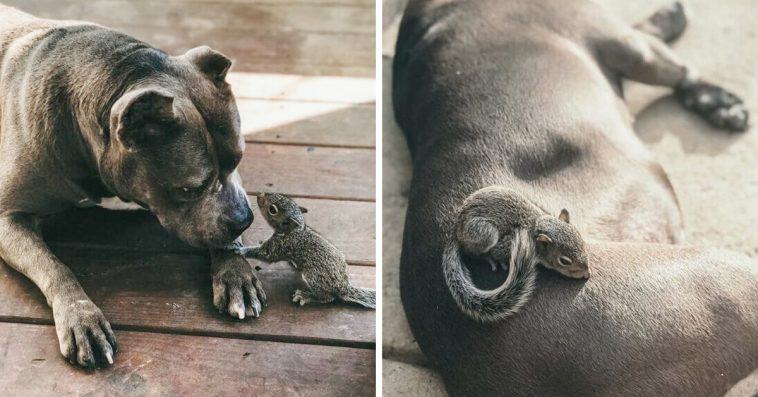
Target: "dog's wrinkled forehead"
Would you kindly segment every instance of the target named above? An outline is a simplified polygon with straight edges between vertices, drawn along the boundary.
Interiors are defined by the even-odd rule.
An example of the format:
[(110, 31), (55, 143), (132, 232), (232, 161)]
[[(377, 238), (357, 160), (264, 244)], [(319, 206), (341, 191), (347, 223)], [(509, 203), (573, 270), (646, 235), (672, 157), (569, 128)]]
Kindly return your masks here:
[(244, 141), (240, 133), (240, 118), (234, 97), (230, 86), (225, 80), (228, 71), (232, 64), (231, 60), (222, 54), (208, 47), (202, 46), (191, 50), (175, 59), (175, 69), (184, 85), (183, 89), (194, 107), (199, 113), (215, 149), (221, 171), (230, 172), (236, 167), (242, 156), (244, 148)]

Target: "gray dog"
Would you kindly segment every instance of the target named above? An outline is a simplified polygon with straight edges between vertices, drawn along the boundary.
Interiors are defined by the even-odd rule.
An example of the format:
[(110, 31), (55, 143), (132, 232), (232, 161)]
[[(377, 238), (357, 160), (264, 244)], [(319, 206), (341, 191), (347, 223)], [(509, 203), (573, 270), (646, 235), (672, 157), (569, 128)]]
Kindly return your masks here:
[(40, 237), (40, 218), (73, 206), (91, 206), (113, 196), (150, 210), (163, 225), (190, 245), (211, 249), (214, 305), (235, 317), (258, 316), (266, 295), (246, 259), (219, 249), (239, 242), (239, 236), (254, 219), (236, 168), (245, 150), (235, 100), (224, 78), (232, 61), (208, 47), (198, 47), (176, 58), (126, 35), (96, 25), (80, 22), (43, 20), (5, 6), (0, 6), (0, 97), (0, 255), (5, 262), (31, 279), (42, 291), (52, 309), (62, 355), (84, 367), (112, 361), (117, 348), (111, 327), (101, 312), (86, 295), (70, 270), (53, 254)]
[[(687, 23), (680, 4), (663, 9), (636, 27), (626, 25), (592, 2), (573, 0), (419, 0), (410, 2), (400, 29), (394, 66), (393, 95), (396, 118), (406, 135), (413, 159), (413, 180), (409, 195), (400, 273), (401, 298), (412, 330), (424, 353), (439, 370), (451, 395), (719, 396), (758, 367), (758, 265), (741, 254), (680, 245), (683, 230), (678, 202), (665, 172), (636, 136), (622, 98), (622, 78), (673, 88), (681, 103), (717, 127), (738, 131), (747, 128), (747, 113), (737, 97), (701, 79), (663, 43), (677, 38)], [(486, 186), (507, 186), (547, 210), (570, 209), (573, 222), (587, 239), (608, 241), (587, 243), (593, 275), (586, 281), (569, 280), (548, 272), (539, 275), (534, 295), (518, 315), (486, 326), (467, 318), (457, 307), (444, 281), (441, 263), (444, 242), (454, 225), (456, 211), (468, 195)], [(470, 266), (474, 278), (486, 289), (495, 288), (488, 265)]]

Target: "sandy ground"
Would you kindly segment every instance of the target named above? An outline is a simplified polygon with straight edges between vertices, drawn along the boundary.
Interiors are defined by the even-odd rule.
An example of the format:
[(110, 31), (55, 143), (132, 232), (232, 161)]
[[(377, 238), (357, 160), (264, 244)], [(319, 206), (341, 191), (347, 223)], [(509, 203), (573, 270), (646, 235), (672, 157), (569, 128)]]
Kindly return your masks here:
[[(731, 135), (713, 129), (696, 117), (684, 111), (670, 96), (668, 90), (629, 83), (626, 87), (629, 106), (636, 118), (635, 126), (641, 140), (646, 143), (667, 171), (677, 192), (684, 214), (688, 243), (724, 247), (758, 257), (758, 157), (758, 132), (755, 126), (745, 134)], [(396, 30), (391, 17), (385, 16), (383, 79), (384, 84), (383, 145), (383, 341), (383, 387), (385, 396), (431, 396), (444, 395), (444, 390), (437, 375), (428, 367), (408, 327), (400, 300), (398, 286), (398, 266), (411, 168), (405, 140), (394, 121), (389, 95), (391, 78), (390, 65)], [(673, 46), (676, 52), (700, 71), (701, 75), (741, 95), (750, 110), (754, 126), (758, 117), (758, 27), (754, 20), (758, 2), (749, 0), (691, 0), (686, 2), (690, 12), (690, 24), (683, 36)], [(629, 1), (619, 0), (601, 0), (613, 11), (630, 23), (643, 19), (658, 7), (670, 3), (666, 0)], [(395, 0), (385, 0), (385, 5)]]

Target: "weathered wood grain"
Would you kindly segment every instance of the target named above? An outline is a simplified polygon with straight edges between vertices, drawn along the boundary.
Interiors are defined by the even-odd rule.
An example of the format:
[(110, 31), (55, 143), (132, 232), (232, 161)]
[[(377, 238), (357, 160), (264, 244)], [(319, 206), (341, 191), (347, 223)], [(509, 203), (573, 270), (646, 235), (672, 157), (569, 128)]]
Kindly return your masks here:
[(285, 74), (236, 72), (232, 71), (227, 76), (227, 80), (232, 87), (236, 98), (284, 100), (297, 101), (325, 102), (335, 104), (372, 104), (376, 101), (375, 78), (320, 76), (309, 76)]
[[(270, 300), (261, 317), (256, 319), (235, 320), (227, 314), (219, 314), (212, 304), (209, 258), (196, 255), (183, 255), (120, 251), (92, 250), (84, 248), (58, 247), (53, 250), (73, 271), (90, 298), (98, 305), (114, 327), (118, 329), (141, 329), (207, 335), (221, 335), (242, 338), (303, 342), (307, 343), (373, 347), (375, 339), (375, 311), (348, 304), (297, 306), (291, 302), (291, 292), (302, 287), (302, 282), (295, 270), (285, 263), (261, 264), (258, 275)], [(0, 263), (0, 319), (24, 319), (52, 324), (52, 316), (43, 296), (31, 282), (4, 263)], [(356, 285), (375, 288), (375, 268), (364, 266), (349, 266), (350, 278)]]
[(248, 144), (245, 153), (245, 160), (240, 164), (239, 170), (248, 193), (257, 192), (279, 192), (302, 197), (373, 201), (375, 197), (375, 149), (313, 147), (266, 144)]
[(45, 325), (0, 323), (0, 351), (6, 359), (0, 360), (0, 391), (6, 396), (84, 395), (89, 396), (228, 396), (246, 395), (267, 396), (373, 396), (375, 392), (375, 363), (373, 350), (232, 339), (117, 331), (121, 348), (112, 367), (91, 373), (71, 366), (60, 355), (54, 327)]
[(241, 130), (247, 142), (262, 143), (294, 144), (320, 146), (371, 148), (375, 148), (375, 106), (348, 105), (329, 103), (238, 99), (237, 102), (242, 122)]
[(229, 31), (223, 28), (214, 28), (203, 31), (189, 28), (185, 29), (179, 28), (168, 31), (164, 28), (150, 27), (118, 27), (114, 28), (151, 44), (173, 55), (182, 54), (188, 50), (199, 45), (207, 45), (233, 58), (235, 71), (284, 73), (291, 74), (371, 77), (375, 75), (375, 53), (374, 36), (361, 34), (345, 33), (323, 33), (288, 31), (283, 32), (274, 30), (253, 36), (244, 32)]
[[(53, 245), (85, 246), (102, 249), (112, 248), (123, 250), (163, 253), (180, 253), (205, 254), (206, 250), (190, 247), (179, 240), (160, 226), (156, 218), (146, 211), (113, 211), (96, 208), (89, 209), (74, 209), (58, 214), (52, 215), (43, 222), (43, 234), (47, 242)], [(325, 236), (341, 250), (345, 253), (348, 263), (364, 265), (375, 265), (375, 203), (342, 201), (297, 198), (297, 202), (310, 210), (306, 217), (306, 222)], [(255, 216), (253, 224), (243, 235), (243, 241), (248, 244), (254, 244), (269, 237), (272, 231), (255, 204), (255, 198), (251, 196), (250, 200)]]
[(58, 19), (80, 19), (99, 23), (134, 36), (172, 54), (179, 54), (204, 43), (236, 59), (235, 70), (306, 74), (311, 75), (354, 75), (373, 78), (375, 60), (374, 9), (370, 7), (295, 3), (232, 3), (223, 5), (198, 2), (134, 2), (115, 0), (92, 2), (72, 0), (14, 0), (6, 3), (39, 16)]
[[(219, 27), (244, 32), (264, 32), (273, 29), (284, 31), (294, 31), (375, 34), (374, 11), (370, 7), (335, 4), (326, 5), (318, 4), (279, 2), (264, 3), (254, 2), (225, 4), (221, 8), (218, 3), (161, 1), (146, 2), (126, 0), (103, 0), (93, 1), (71, 0), (18, 0), (3, 2), (39, 16), (48, 18), (77, 20), (85, 16), (87, 20), (107, 26), (135, 27), (186, 28), (202, 30), (214, 27)], [(186, 16), (199, 16), (203, 19), (190, 17)]]

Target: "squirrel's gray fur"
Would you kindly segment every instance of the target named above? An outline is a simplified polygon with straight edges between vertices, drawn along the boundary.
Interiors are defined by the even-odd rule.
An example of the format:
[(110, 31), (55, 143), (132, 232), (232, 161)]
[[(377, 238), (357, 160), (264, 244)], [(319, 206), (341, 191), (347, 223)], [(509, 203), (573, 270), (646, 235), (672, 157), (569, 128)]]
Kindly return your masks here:
[[(532, 291), (536, 275), (536, 264), (541, 264), (570, 278), (588, 278), (590, 274), (584, 242), (577, 229), (570, 224), (568, 211), (564, 209), (559, 217), (551, 216), (517, 192), (501, 186), (492, 186), (478, 190), (466, 198), (458, 215), (454, 233), (444, 251), (442, 260), (445, 279), (454, 299), (463, 312), (474, 319), (483, 322), (497, 321), (516, 313), (527, 301)], [(506, 281), (499, 287), (490, 291), (481, 290), (474, 285), (464, 264), (463, 253), (484, 258), (504, 265), (509, 260), (509, 271)]]
[(257, 203), (268, 224), (274, 229), (274, 234), (259, 247), (245, 247), (236, 249), (237, 253), (269, 262), (285, 260), (301, 272), (302, 278), (307, 286), (306, 290), (295, 290), (293, 294), (293, 302), (303, 305), (311, 302), (330, 303), (336, 299), (359, 304), (368, 308), (376, 309), (375, 290), (353, 286), (348, 282), (347, 263), (342, 252), (317, 231), (306, 225), (303, 214), (307, 209), (300, 207), (292, 200), (284, 195), (273, 193), (263, 193), (258, 196)]

